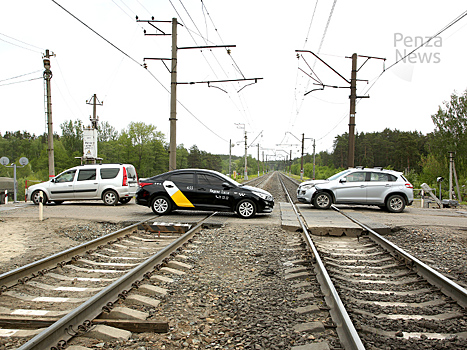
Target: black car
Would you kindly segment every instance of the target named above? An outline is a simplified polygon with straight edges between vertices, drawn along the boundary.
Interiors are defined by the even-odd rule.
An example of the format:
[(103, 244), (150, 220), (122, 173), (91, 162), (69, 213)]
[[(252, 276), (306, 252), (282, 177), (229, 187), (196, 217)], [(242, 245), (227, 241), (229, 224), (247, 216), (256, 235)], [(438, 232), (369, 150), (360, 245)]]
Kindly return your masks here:
[(215, 171), (200, 169), (183, 169), (169, 172), (146, 179), (140, 180), (139, 187), (136, 193), (136, 204), (151, 207), (154, 213), (160, 215), (167, 214), (173, 210), (180, 209), (236, 212), (242, 218), (251, 218), (257, 213), (269, 213), (273, 211), (274, 200), (271, 194), (264, 190), (254, 187), (243, 185), (222, 174)]

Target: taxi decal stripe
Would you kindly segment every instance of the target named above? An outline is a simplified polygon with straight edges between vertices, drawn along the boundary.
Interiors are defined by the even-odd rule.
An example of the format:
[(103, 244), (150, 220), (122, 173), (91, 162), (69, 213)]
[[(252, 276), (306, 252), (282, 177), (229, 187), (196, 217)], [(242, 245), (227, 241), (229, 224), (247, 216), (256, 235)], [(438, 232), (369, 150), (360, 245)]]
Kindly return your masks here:
[(194, 207), (194, 206), (178, 188), (172, 181), (164, 181), (163, 185), (165, 189), (177, 206), (182, 207)]

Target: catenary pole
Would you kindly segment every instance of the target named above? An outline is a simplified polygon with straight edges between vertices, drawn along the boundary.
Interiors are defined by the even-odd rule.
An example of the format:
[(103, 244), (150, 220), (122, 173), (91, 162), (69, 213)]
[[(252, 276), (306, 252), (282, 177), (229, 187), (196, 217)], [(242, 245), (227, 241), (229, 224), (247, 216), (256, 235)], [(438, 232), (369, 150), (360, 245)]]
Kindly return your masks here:
[(171, 77), (171, 92), (170, 115), (170, 133), (169, 156), (169, 171), (176, 169), (176, 126), (177, 116), (176, 111), (177, 95), (177, 19), (173, 17), (172, 22), (172, 44)]
[(302, 133), (301, 151), (301, 163), (300, 176), (300, 180), (303, 181), (304, 167), (304, 139), (305, 141), (304, 133)]
[(245, 128), (244, 134), (245, 132), (245, 137), (244, 135), (245, 141), (245, 157), (244, 155), (245, 161), (244, 176), (244, 180), (248, 180), (248, 176), (247, 159), (247, 147), (248, 149), (247, 142), (247, 132)]
[(356, 104), (356, 100), (357, 96), (356, 93), (357, 59), (357, 55), (355, 52), (352, 56), (351, 86), (350, 87), (350, 105), (349, 128), (349, 140), (348, 157), (347, 168), (354, 168), (355, 141), (355, 122)]
[(46, 95), (47, 115), (48, 137), (48, 160), (49, 174), (49, 178), (55, 177), (54, 162), (54, 155), (53, 132), (52, 113), (51, 90), (51, 86), (50, 81), (52, 77), (52, 73), (50, 69), (50, 53), (47, 48), (44, 58), (43, 56), (43, 63), (45, 69), (43, 75), (45, 81), (46, 87)]

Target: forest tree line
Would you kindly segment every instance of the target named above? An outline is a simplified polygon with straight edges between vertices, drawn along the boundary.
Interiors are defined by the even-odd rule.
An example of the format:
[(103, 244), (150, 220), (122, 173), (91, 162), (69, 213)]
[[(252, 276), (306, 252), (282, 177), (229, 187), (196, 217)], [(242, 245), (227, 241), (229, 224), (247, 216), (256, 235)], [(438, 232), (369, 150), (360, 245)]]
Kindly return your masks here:
[[(467, 165), (464, 156), (467, 152), (467, 91), (460, 95), (453, 93), (450, 101), (443, 103), (436, 114), (431, 116), (435, 129), (426, 135), (416, 131), (401, 131), (387, 128), (381, 132), (359, 133), (355, 134), (355, 165), (367, 167), (379, 166), (404, 172), (417, 189), (423, 181), (435, 188), (437, 176), (443, 176), (446, 180), (449, 175), (449, 152), (454, 152), (457, 175), (461, 187), (467, 184)], [(98, 153), (105, 163), (130, 163), (135, 166), (140, 178), (150, 177), (167, 171), (169, 162), (168, 143), (164, 134), (153, 125), (140, 122), (132, 122), (123, 131), (118, 131), (106, 121), (98, 124)], [(48, 176), (47, 134), (37, 136), (26, 131), (0, 133), (0, 157), (5, 156), (18, 165), (17, 174), (20, 195), (24, 190), (25, 180), (46, 181)], [(58, 174), (62, 171), (80, 164), (80, 158), (83, 154), (83, 123), (79, 120), (68, 120), (60, 125), (61, 135), (54, 134), (54, 143), (55, 173)], [(203, 168), (215, 170), (227, 174), (229, 170), (229, 156), (212, 154), (201, 150), (195, 145), (188, 149), (182, 144), (177, 146), (177, 168)], [(332, 152), (323, 151), (315, 154), (315, 179), (326, 178), (347, 167), (348, 145), (348, 133), (335, 137)], [(247, 162), (249, 175), (271, 170), (287, 170), (296, 175), (300, 175), (301, 159), (297, 158), (290, 161), (271, 161), (264, 163), (248, 155)], [(304, 178), (313, 178), (313, 155), (304, 154)], [(244, 172), (244, 158), (233, 156), (231, 160), (231, 172), (235, 171), (242, 176)], [(13, 169), (0, 165), (0, 176), (13, 177)], [(22, 169), (17, 162), (22, 156), (28, 158), (30, 163)]]

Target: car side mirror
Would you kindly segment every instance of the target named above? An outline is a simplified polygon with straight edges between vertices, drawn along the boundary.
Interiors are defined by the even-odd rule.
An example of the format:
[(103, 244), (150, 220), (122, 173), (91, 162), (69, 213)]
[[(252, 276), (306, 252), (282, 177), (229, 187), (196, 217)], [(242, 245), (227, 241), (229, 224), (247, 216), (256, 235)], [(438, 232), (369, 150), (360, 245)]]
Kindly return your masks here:
[(222, 185), (224, 189), (228, 189), (232, 188), (232, 185), (227, 182), (223, 182)]
[(56, 178), (52, 178), (50, 181), (54, 183), (56, 182), (55, 179)]
[(347, 181), (346, 177), (344, 177), (340, 179), (339, 182), (342, 183), (346, 183)]

